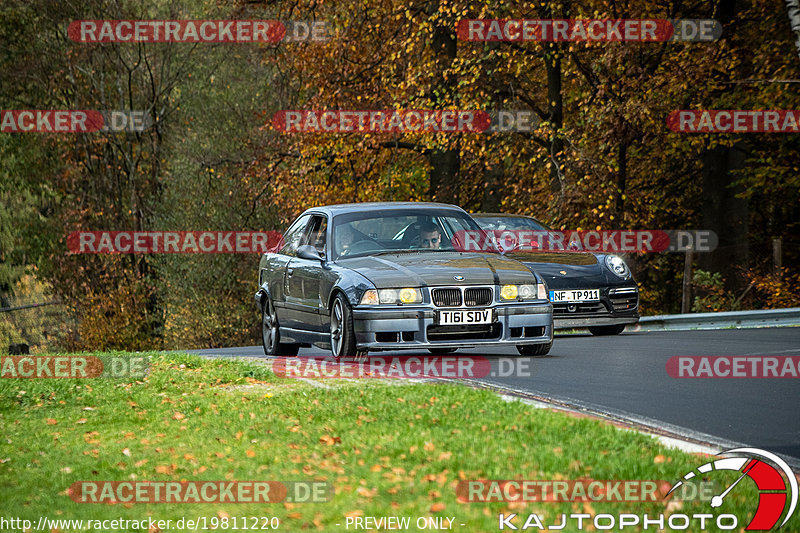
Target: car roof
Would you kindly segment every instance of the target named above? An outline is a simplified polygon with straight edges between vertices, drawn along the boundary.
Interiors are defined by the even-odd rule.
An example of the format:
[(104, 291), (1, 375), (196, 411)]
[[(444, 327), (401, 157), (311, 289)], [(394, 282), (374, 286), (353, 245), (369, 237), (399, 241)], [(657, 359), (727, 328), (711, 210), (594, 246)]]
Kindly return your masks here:
[(444, 203), (426, 202), (365, 202), (361, 203), (335, 204), (333, 205), (321, 206), (308, 209), (304, 213), (320, 212), (335, 215), (348, 212), (383, 211), (389, 209), (411, 209), (425, 211), (423, 210), (434, 208), (445, 208), (454, 209), (464, 213), (464, 210), (458, 206)]

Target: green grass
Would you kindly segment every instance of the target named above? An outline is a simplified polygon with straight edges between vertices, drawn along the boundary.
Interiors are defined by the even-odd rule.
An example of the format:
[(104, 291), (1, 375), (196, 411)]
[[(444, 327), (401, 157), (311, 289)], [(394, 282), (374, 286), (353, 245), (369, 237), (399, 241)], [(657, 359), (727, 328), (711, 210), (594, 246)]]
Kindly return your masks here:
[[(372, 516), (455, 517), (454, 528), (465, 532), (498, 530), (498, 513), (517, 512), (519, 528), (528, 513), (536, 513), (556, 524), (561, 513), (584, 512), (665, 513), (665, 503), (528, 503), (458, 503), (454, 489), (459, 480), (484, 479), (676, 479), (705, 460), (666, 448), (650, 437), (617, 429), (605, 423), (502, 400), (493, 393), (448, 383), (420, 384), (374, 381), (349, 382), (322, 380), (323, 388), (302, 381), (277, 378), (264, 364), (151, 353), (152, 369), (147, 377), (139, 380), (0, 379), (0, 484), (2, 517), (81, 519), (145, 518), (166, 519), (225, 516), (279, 516), (282, 531), (314, 530), (343, 531), (347, 512)], [(336, 490), (331, 502), (311, 504), (79, 504), (67, 497), (66, 490), (76, 480), (314, 480), (330, 482)], [(738, 515), (743, 528), (756, 502), (751, 488), (745, 487), (726, 498), (725, 509)], [(684, 503), (679, 513), (708, 512), (707, 504)]]

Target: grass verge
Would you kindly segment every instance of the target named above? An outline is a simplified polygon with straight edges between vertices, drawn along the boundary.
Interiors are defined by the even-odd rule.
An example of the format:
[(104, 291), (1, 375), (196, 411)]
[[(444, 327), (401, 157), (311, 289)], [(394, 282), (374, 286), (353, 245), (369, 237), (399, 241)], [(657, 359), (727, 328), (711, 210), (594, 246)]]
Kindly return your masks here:
[[(498, 531), (498, 513), (519, 513), (515, 525), (520, 529), (529, 513), (538, 513), (545, 525), (559, 523), (561, 513), (708, 513), (707, 502), (663, 503), (458, 503), (455, 488), (459, 481), (478, 479), (525, 479), (674, 480), (706, 461), (665, 447), (648, 436), (620, 430), (609, 424), (503, 400), (493, 393), (448, 383), (404, 384), (396, 382), (324, 380), (323, 387), (303, 381), (277, 378), (264, 364), (151, 353), (151, 373), (144, 379), (0, 379), (0, 480), (2, 516), (26, 518), (106, 520), (119, 518), (173, 520), (171, 530), (178, 519), (206, 517), (206, 528), (226, 517), (230, 531), (233, 517), (278, 517), (281, 531), (313, 530), (344, 531), (347, 517), (407, 516), (453, 518), (452, 529), (464, 531)], [(326, 503), (222, 504), (82, 504), (70, 500), (66, 489), (75, 481), (244, 480), (313, 480), (331, 483), (336, 494)], [(724, 511), (736, 514), (743, 529), (757, 502), (754, 490), (746, 486), (726, 497)], [(60, 531), (88, 529), (85, 523), (80, 527), (61, 526)]]

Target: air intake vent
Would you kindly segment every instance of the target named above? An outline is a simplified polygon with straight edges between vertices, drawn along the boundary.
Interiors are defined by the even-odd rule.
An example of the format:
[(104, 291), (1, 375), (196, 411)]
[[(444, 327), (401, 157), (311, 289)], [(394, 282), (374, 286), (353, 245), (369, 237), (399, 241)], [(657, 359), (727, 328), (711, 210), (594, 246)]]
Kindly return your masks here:
[(467, 288), (465, 291), (464, 301), (466, 306), (474, 307), (475, 306), (485, 306), (490, 304), (492, 300), (492, 290), (489, 288)]
[(461, 306), (462, 301), (461, 298), (461, 291), (457, 288), (435, 288), (432, 292), (432, 297), (434, 305), (441, 307), (452, 307)]

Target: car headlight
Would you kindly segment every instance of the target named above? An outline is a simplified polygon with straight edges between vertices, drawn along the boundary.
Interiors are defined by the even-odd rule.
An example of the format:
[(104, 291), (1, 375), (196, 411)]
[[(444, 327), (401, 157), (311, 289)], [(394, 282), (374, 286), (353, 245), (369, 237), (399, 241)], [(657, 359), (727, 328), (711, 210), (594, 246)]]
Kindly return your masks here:
[(372, 289), (366, 291), (360, 300), (360, 304), (365, 305), (390, 304), (405, 304), (422, 303), (422, 297), (421, 290), (417, 288), (402, 288), (398, 289), (382, 289), (378, 290)]
[(619, 277), (624, 279), (630, 277), (630, 271), (623, 259), (615, 255), (609, 255), (605, 257), (605, 263), (609, 270)]
[(544, 284), (540, 284), (534, 285), (502, 285), (500, 292), (500, 296), (502, 300), (511, 300), (520, 299), (524, 300), (543, 299), (547, 299), (547, 292)]

